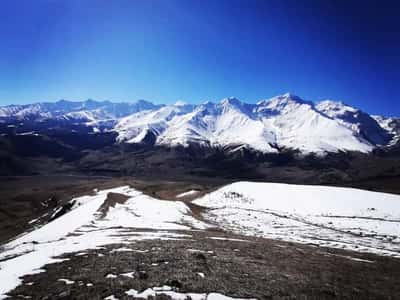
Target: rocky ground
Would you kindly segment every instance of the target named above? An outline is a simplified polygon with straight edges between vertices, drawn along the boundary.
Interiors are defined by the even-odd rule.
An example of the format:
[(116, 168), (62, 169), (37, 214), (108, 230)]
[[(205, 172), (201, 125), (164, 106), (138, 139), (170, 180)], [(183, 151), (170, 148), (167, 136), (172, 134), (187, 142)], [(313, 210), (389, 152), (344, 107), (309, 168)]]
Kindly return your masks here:
[[(63, 257), (69, 259), (63, 262), (47, 265), (44, 272), (34, 275), (25, 276), (22, 284), (10, 293), (12, 299), (104, 299), (112, 295), (118, 299), (134, 299), (125, 293), (131, 289), (141, 291), (154, 287), (169, 286), (182, 293), (218, 293), (232, 297), (266, 299), (398, 299), (400, 295), (400, 287), (397, 282), (400, 275), (400, 260), (372, 255), (316, 247), (273, 240), (252, 238), (213, 231), (200, 232), (190, 232), (190, 237), (178, 240), (145, 240), (126, 245), (110, 245), (101, 249), (70, 254)], [(166, 296), (158, 295), (163, 300)]]
[[(199, 178), (195, 183), (182, 180), (169, 181), (165, 180), (150, 179), (137, 179), (130, 177), (83, 176), (58, 176), (6, 176), (0, 177), (0, 244), (32, 227), (31, 220), (36, 220), (34, 225), (39, 225), (47, 222), (52, 211), (75, 197), (92, 193), (94, 189), (105, 189), (125, 185), (131, 185), (149, 195), (158, 198), (175, 200), (176, 195), (183, 192), (188, 189), (194, 189), (200, 192), (197, 196), (205, 192), (213, 190), (217, 187), (230, 182), (229, 180)], [(187, 200), (191, 197), (186, 197), (180, 200)]]
[[(186, 293), (219, 294), (236, 298), (279, 299), (400, 299), (400, 287), (397, 282), (400, 277), (400, 259), (356, 252), (240, 235), (213, 228), (202, 230), (168, 230), (165, 237), (159, 238), (163, 230), (125, 229), (127, 243), (107, 245), (94, 250), (86, 250), (65, 254), (60, 257), (64, 261), (49, 264), (41, 268), (43, 272), (24, 276), (21, 284), (9, 293), (11, 299), (134, 299), (132, 289), (139, 293), (150, 288), (165, 287), (155, 295), (159, 299), (167, 299), (170, 288), (184, 298)], [(176, 200), (176, 195), (189, 190), (198, 190), (196, 197), (217, 188), (228, 181), (206, 179), (193, 183), (186, 181), (140, 180), (129, 178), (84, 177), (36, 177), (11, 177), (1, 181), (0, 196), (1, 205), (0, 234), (2, 243), (33, 226), (39, 226), (47, 222), (55, 208), (64, 205), (73, 197), (92, 193), (94, 189), (103, 189), (128, 184), (155, 198)], [(202, 208), (189, 203), (194, 196), (188, 195), (180, 199), (188, 204), (194, 217), (201, 221)], [(128, 241), (129, 236), (150, 235), (155, 233), (159, 236), (154, 239), (138, 239)], [(116, 195), (108, 195), (107, 205), (126, 200)], [(99, 211), (106, 211), (107, 207), (103, 206)], [(34, 223), (29, 222), (39, 217)], [(191, 295), (193, 300), (199, 299)]]

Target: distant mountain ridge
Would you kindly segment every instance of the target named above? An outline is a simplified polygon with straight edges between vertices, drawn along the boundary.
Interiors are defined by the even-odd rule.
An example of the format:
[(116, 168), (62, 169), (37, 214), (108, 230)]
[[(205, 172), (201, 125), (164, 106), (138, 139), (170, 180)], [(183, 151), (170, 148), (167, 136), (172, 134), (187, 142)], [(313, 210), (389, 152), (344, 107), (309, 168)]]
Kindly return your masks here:
[(143, 110), (150, 109), (154, 109), (161, 106), (144, 100), (139, 100), (134, 103), (128, 103), (124, 102), (116, 103), (108, 101), (97, 101), (90, 99), (76, 102), (74, 101), (61, 100), (56, 102), (46, 102), (22, 105), (12, 105), (0, 107), (0, 118), (13, 118), (22, 120), (25, 119), (32, 119), (38, 121), (49, 118), (59, 118), (63, 117), (68, 118), (73, 118), (74, 114), (84, 116), (85, 113), (90, 113), (94, 115), (99, 114), (98, 117), (118, 118)]
[[(249, 104), (232, 97), (224, 99), (217, 103), (207, 102), (197, 105), (187, 104), (180, 102), (173, 105), (155, 104), (142, 100), (132, 103), (88, 100), (77, 102), (63, 100), (53, 103), (48, 102), (22, 105), (12, 105), (0, 107), (0, 124), (5, 128), (25, 123), (36, 124), (46, 124), (51, 121), (52, 126), (61, 122), (67, 129), (69, 124), (87, 126), (92, 132), (113, 132), (117, 134), (116, 143), (160, 145), (171, 147), (197, 145), (203, 147), (229, 147), (234, 151), (243, 147), (266, 153), (277, 153), (284, 149), (293, 149), (305, 153), (320, 153), (344, 151), (357, 151), (367, 153), (378, 147), (391, 146), (398, 142), (400, 134), (400, 121), (396, 118), (387, 118), (380, 116), (372, 116), (358, 109), (340, 102), (328, 100), (317, 103), (304, 100), (298, 96), (287, 93), (253, 104)], [(17, 132), (14, 134), (41, 134), (35, 130), (28, 132)]]

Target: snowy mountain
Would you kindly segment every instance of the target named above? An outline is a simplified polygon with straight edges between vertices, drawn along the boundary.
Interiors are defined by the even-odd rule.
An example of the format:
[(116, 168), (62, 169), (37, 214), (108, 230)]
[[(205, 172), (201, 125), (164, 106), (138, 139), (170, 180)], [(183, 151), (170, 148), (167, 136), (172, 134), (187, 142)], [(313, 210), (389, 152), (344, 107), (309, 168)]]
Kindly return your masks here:
[(336, 102), (327, 100), (321, 102), (317, 104), (316, 108), (323, 113), (332, 118), (336, 120), (341, 124), (355, 132), (361, 137), (365, 139), (371, 143), (377, 145), (385, 145), (391, 137), (386, 130), (380, 126), (374, 118), (358, 109), (352, 107), (342, 103), (343, 102)]
[(284, 147), (298, 149), (305, 153), (314, 152), (335, 152), (342, 150), (368, 152), (372, 150), (373, 145), (364, 139), (356, 132), (344, 126), (337, 120), (326, 115), (320, 112), (312, 102), (307, 102), (296, 96), (286, 94), (271, 99), (259, 102), (256, 108), (258, 115), (271, 133), (275, 135), (277, 144)]
[(177, 116), (184, 115), (191, 112), (193, 109), (193, 105), (181, 105), (180, 103), (177, 105), (163, 106), (155, 110), (143, 110), (141, 111), (121, 119), (115, 127), (115, 129), (118, 133), (118, 142), (139, 143), (146, 140), (146, 137), (152, 136), (157, 137), (168, 127), (169, 122)]
[(142, 110), (159, 108), (161, 106), (142, 100), (140, 100), (134, 103), (115, 103), (108, 101), (96, 101), (89, 99), (88, 100), (80, 102), (61, 100), (54, 103), (47, 102), (23, 105), (12, 105), (0, 107), (0, 119), (7, 120), (25, 120), (40, 121), (48, 119), (63, 119), (88, 122), (98, 121), (108, 119), (113, 119), (115, 120), (122, 117)]
[(399, 132), (398, 120), (373, 117), (358, 109), (342, 103), (328, 100), (317, 103), (307, 101), (289, 93), (253, 104), (244, 103), (235, 98), (227, 98), (217, 103), (208, 102), (198, 105), (191, 105), (180, 101), (172, 105), (157, 105), (143, 100), (133, 103), (114, 103), (107, 101), (100, 102), (92, 100), (77, 102), (63, 100), (53, 103), (39, 103), (27, 105), (15, 105), (0, 107), (0, 122), (8, 124), (19, 121), (40, 122), (48, 120), (91, 126), (97, 132), (104, 129), (117, 133), (117, 143), (137, 143), (168, 146), (183, 146), (198, 145), (202, 147), (227, 147), (233, 151), (243, 148), (252, 149), (266, 153), (276, 153), (284, 149), (294, 149), (304, 153), (319, 153), (345, 151), (358, 151), (366, 153), (372, 151), (375, 147), (388, 145)]
[[(147, 142), (149, 134), (153, 135), (151, 140), (156, 144), (174, 146), (179, 145), (186, 146), (193, 144), (216, 147), (234, 146), (251, 148), (259, 151), (271, 153), (277, 152), (282, 148), (297, 149), (305, 153), (315, 152), (319, 153), (343, 151), (354, 151), (369, 152), (378, 145), (384, 145), (390, 140), (390, 134), (384, 129), (371, 117), (367, 114), (345, 105), (343, 111), (337, 109), (340, 103), (329, 102), (325, 101), (316, 105), (291, 94), (286, 94), (252, 104), (246, 104), (235, 98), (227, 98), (218, 103), (207, 102), (190, 109), (183, 106), (165, 106), (156, 111), (140, 112), (123, 119), (116, 125), (115, 130), (119, 133), (118, 141), (123, 142), (134, 143)], [(173, 114), (165, 114), (165, 112), (173, 112)]]

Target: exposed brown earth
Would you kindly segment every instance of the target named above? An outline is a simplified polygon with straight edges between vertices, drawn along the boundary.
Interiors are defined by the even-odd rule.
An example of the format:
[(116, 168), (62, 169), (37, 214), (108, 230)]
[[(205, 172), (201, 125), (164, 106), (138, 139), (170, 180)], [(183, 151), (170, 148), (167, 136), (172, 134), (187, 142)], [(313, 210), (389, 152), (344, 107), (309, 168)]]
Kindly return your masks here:
[(122, 204), (126, 202), (129, 198), (128, 196), (122, 194), (116, 193), (108, 193), (107, 197), (103, 204), (100, 206), (99, 211), (101, 213), (101, 217), (105, 217), (107, 213), (111, 207), (115, 207), (116, 204)]

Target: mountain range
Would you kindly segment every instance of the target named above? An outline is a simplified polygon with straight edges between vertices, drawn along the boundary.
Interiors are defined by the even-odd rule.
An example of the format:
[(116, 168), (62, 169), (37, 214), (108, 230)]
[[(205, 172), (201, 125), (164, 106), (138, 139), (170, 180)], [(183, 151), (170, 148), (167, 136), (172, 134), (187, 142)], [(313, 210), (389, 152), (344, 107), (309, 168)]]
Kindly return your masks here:
[(400, 132), (400, 119), (381, 116), (374, 116), (341, 102), (327, 100), (316, 103), (304, 100), (298, 96), (289, 93), (253, 104), (246, 103), (232, 97), (224, 99), (218, 103), (208, 102), (196, 105), (179, 102), (172, 105), (156, 104), (143, 100), (132, 103), (115, 103), (108, 101), (98, 101), (90, 100), (79, 102), (62, 100), (53, 103), (47, 102), (23, 105), (12, 105), (0, 107), (0, 134), (5, 135), (9, 134), (22, 135), (41, 135), (43, 131), (62, 127), (65, 131), (85, 128), (86, 134), (107, 133), (115, 133), (115, 143), (158, 145), (170, 147), (195, 145), (208, 148), (229, 147), (233, 152), (243, 148), (251, 149), (264, 153), (278, 153), (285, 149), (292, 149), (306, 154), (311, 153), (321, 154), (330, 152), (353, 151), (368, 153), (379, 147), (389, 147), (399, 142)]

